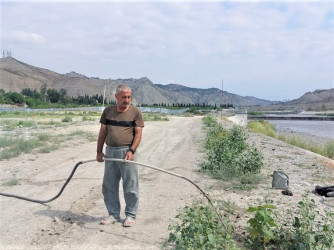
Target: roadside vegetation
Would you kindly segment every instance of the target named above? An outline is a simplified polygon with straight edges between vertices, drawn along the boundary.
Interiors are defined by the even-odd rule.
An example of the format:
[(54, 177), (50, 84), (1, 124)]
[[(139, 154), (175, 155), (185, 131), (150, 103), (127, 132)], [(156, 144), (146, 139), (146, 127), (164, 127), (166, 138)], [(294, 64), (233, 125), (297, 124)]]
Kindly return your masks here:
[[(235, 210), (235, 205), (228, 201), (215, 201), (215, 209), (210, 205), (199, 202), (195, 202), (191, 205), (179, 210), (175, 219), (169, 226), (170, 235), (164, 246), (179, 249), (304, 249), (308, 250), (319, 249), (332, 249), (334, 241), (334, 212), (330, 209), (322, 217), (316, 208), (314, 200), (310, 199), (306, 192), (297, 207), (290, 207), (283, 211), (277, 211), (275, 205), (267, 203), (265, 199), (261, 205), (255, 207), (249, 206), (246, 212), (251, 213), (250, 219), (245, 223), (244, 228), (248, 233), (243, 237), (239, 237), (227, 215)], [(204, 117), (207, 133), (206, 144), (207, 160), (201, 165), (204, 171), (210, 173), (213, 177), (226, 181), (231, 178), (236, 179), (245, 185), (243, 180), (254, 175), (258, 175), (263, 165), (261, 154), (254, 147), (247, 144), (245, 131), (238, 127), (227, 130), (223, 128), (211, 117)]]
[(205, 116), (203, 119), (207, 132), (205, 143), (206, 154), (205, 161), (202, 162), (201, 166), (202, 170), (210, 174), (215, 178), (225, 180), (233, 181), (235, 186), (239, 186), (239, 188), (251, 188), (250, 185), (257, 184), (260, 180), (260, 171), (263, 165), (263, 157), (259, 150), (253, 145), (248, 145), (246, 131), (240, 126), (234, 126), (229, 130), (224, 128), (211, 116)]
[(325, 249), (332, 249), (334, 241), (334, 212), (330, 210), (327, 210), (324, 216), (320, 216), (320, 212), (316, 208), (314, 200), (309, 198), (308, 193), (304, 193), (302, 201), (298, 203), (298, 208), (289, 208), (286, 210), (279, 213), (275, 210), (276, 206), (267, 204), (255, 207), (249, 207), (247, 212), (253, 213), (253, 217), (248, 220), (249, 227), (248, 228), (249, 236), (246, 243), (246, 248), (257, 249), (304, 249), (308, 250)]
[(248, 127), (251, 131), (256, 132), (258, 132), (266, 135), (286, 142), (294, 146), (296, 146), (307, 150), (324, 156), (329, 158), (334, 159), (334, 140), (330, 140), (328, 141), (323, 145), (321, 145), (313, 141), (307, 140), (299, 136), (294, 136), (277, 135), (275, 127), (268, 122), (266, 121), (251, 121), (248, 123)]

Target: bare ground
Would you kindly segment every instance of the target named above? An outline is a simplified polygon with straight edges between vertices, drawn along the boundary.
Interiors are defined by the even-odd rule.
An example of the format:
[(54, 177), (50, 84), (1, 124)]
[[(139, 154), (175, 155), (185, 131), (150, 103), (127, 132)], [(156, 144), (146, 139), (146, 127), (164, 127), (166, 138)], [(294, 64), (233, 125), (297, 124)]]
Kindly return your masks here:
[[(98, 224), (107, 214), (101, 193), (101, 186), (103, 174), (103, 164), (94, 162), (81, 165), (60, 198), (46, 205), (0, 196), (1, 208), (0, 249), (160, 249), (168, 237), (168, 226), (177, 213), (177, 209), (182, 208), (187, 204), (191, 204), (194, 199), (204, 199), (198, 190), (185, 180), (146, 168), (140, 166), (140, 204), (135, 227), (124, 228), (121, 223), (105, 226)], [(257, 134), (250, 134), (249, 142), (254, 142), (264, 155), (265, 166), (263, 170), (264, 179), (256, 189), (249, 191), (230, 189), (226, 187), (226, 183), (210, 178), (199, 172), (199, 166), (204, 154), (202, 144), (205, 135), (202, 129), (201, 117), (179, 117), (171, 116), (169, 121), (146, 122), (141, 145), (139, 149), (139, 162), (165, 169), (183, 175), (194, 181), (216, 199), (229, 200), (237, 205), (235, 213), (231, 217), (231, 223), (235, 224), (238, 233), (244, 236), (246, 221), (250, 216), (245, 211), (248, 207), (270, 202), (281, 208), (292, 207), (296, 205), (305, 191), (312, 191), (315, 184), (333, 184), (334, 168), (333, 161), (268, 137)], [(74, 141), (67, 147), (45, 154), (25, 154), (13, 159), (0, 161), (1, 167), (1, 184), (16, 175), (20, 185), (9, 186), (0, 185), (0, 192), (15, 194), (37, 199), (46, 200), (56, 195), (78, 161), (95, 159), (96, 142)], [(278, 190), (271, 189), (271, 175), (274, 170), (283, 170), (290, 176), (290, 187), (295, 196), (285, 196)], [(334, 201), (311, 194), (320, 210), (333, 209)], [(97, 133), (99, 128), (98, 123), (88, 123), (83, 129)], [(227, 122), (222, 122), (227, 126), (232, 126)], [(71, 127), (61, 129), (75, 129)]]

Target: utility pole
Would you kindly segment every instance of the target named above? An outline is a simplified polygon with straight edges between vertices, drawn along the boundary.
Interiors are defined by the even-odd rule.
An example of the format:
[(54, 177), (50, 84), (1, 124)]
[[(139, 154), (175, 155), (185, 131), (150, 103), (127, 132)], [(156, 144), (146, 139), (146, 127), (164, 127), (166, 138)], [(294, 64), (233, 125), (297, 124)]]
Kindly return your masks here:
[(223, 94), (223, 78), (222, 81), (222, 99), (221, 112), (221, 120), (222, 120), (223, 106), (224, 101)]

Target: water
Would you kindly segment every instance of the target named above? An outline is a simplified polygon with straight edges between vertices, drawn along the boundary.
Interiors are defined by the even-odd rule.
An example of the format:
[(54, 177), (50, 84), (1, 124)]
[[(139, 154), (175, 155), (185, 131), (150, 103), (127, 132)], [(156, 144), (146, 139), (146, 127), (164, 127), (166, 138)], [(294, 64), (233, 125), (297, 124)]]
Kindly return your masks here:
[(292, 131), (298, 133), (304, 133), (312, 135), (319, 137), (334, 139), (334, 121), (322, 121), (302, 120), (270, 120), (269, 122), (276, 127), (277, 131)]

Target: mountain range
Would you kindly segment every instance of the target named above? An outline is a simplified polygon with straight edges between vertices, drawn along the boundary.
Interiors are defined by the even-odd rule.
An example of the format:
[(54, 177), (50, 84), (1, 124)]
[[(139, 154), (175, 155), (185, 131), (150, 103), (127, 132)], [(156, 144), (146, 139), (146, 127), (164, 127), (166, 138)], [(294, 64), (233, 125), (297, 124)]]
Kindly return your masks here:
[(212, 105), (231, 104), (237, 107), (249, 107), (253, 106), (262, 107), (281, 107), (287, 104), (293, 106), (301, 104), (304, 105), (311, 103), (320, 103), (325, 102), (329, 107), (332, 102), (334, 109), (334, 89), (326, 90), (324, 95), (321, 91), (305, 94), (303, 97), (289, 102), (280, 103), (248, 96), (245, 97), (215, 88), (202, 89), (198, 88), (192, 88), (177, 84), (170, 84), (166, 85), (158, 84), (153, 84), (151, 80), (146, 77), (135, 79), (101, 79), (97, 77), (88, 77), (82, 74), (72, 72), (65, 74), (60, 74), (44, 68), (36, 67), (20, 61), (12, 57), (0, 58), (0, 88), (7, 92), (20, 92), (26, 88), (39, 91), (44, 83), (49, 88), (60, 90), (64, 88), (69, 96), (87, 95), (91, 96), (96, 95), (103, 95), (105, 90), (105, 96), (107, 100), (115, 100), (114, 94), (118, 85), (123, 84), (128, 85), (133, 91), (133, 102), (135, 105), (140, 104), (175, 104), (179, 103), (188, 104), (208, 104)]

